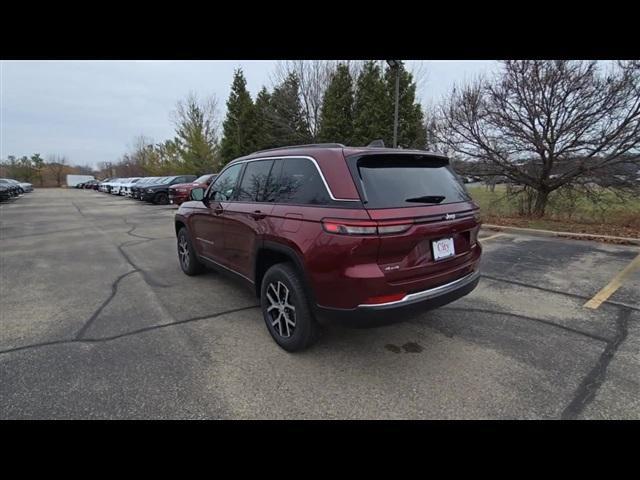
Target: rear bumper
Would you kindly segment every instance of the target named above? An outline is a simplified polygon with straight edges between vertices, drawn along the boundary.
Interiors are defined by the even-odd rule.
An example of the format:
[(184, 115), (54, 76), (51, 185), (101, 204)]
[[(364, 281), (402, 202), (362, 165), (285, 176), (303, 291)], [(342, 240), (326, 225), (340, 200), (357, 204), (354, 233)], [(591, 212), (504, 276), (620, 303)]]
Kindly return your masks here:
[(379, 304), (362, 304), (352, 309), (341, 309), (317, 306), (316, 310), (322, 320), (329, 322), (338, 322), (349, 326), (360, 327), (378, 326), (402, 321), (411, 316), (419, 313), (446, 305), (472, 292), (476, 287), (481, 276), (478, 269), (463, 277), (442, 285), (406, 295), (402, 300)]

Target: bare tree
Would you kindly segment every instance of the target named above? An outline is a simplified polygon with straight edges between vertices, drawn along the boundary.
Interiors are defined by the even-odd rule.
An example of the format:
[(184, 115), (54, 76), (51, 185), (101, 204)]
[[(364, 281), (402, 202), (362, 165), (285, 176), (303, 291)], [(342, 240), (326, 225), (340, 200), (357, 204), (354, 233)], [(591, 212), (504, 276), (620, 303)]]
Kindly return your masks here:
[(620, 163), (639, 162), (640, 155), (640, 62), (620, 62), (604, 74), (596, 61), (531, 61), (505, 61), (501, 74), (492, 80), (481, 78), (469, 85), (454, 91), (439, 108), (436, 135), (439, 142), (466, 157), (480, 161), (486, 175), (503, 175), (533, 191), (532, 213), (538, 217), (544, 214), (549, 194), (580, 179), (590, 178)]
[(337, 62), (325, 60), (297, 60), (293, 61), (282, 61), (277, 64), (273, 80), (274, 83), (279, 84), (283, 82), (293, 72), (298, 79), (300, 88), (300, 99), (302, 106), (303, 114), (308, 125), (312, 140), (315, 142), (318, 138), (321, 109), (325, 91), (331, 79), (331, 76), (335, 69)]
[(49, 157), (49, 160), (46, 165), (47, 168), (52, 175), (56, 181), (58, 187), (61, 187), (64, 173), (66, 167), (68, 162), (66, 157), (61, 155), (53, 155)]

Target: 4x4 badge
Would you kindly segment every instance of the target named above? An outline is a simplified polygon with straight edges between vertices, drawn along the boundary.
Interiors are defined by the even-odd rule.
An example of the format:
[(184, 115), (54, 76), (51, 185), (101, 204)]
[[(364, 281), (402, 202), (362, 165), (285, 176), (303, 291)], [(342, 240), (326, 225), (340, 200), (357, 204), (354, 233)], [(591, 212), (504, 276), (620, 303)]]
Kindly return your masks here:
[(456, 218), (456, 215), (454, 214), (446, 214), (444, 218), (446, 220), (452, 220)]

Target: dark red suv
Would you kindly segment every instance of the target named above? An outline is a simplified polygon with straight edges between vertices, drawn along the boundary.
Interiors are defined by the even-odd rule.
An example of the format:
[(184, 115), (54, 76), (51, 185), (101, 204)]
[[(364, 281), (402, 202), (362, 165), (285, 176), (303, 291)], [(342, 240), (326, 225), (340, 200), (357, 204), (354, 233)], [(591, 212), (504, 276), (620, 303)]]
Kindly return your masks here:
[(307, 348), (319, 333), (318, 319), (339, 318), (357, 324), (368, 324), (382, 320), (401, 320), (410, 311), (430, 309), (451, 302), (471, 292), (478, 283), (481, 247), (477, 240), (480, 225), (477, 206), (470, 198), (462, 182), (452, 169), (446, 157), (425, 151), (343, 146), (338, 143), (280, 148), (258, 152), (230, 162), (207, 189), (193, 188), (190, 201), (182, 204), (174, 218), (181, 269), (188, 275), (200, 273), (205, 266), (218, 267), (235, 274), (250, 284), (259, 298), (267, 328), (277, 343), (289, 352)]

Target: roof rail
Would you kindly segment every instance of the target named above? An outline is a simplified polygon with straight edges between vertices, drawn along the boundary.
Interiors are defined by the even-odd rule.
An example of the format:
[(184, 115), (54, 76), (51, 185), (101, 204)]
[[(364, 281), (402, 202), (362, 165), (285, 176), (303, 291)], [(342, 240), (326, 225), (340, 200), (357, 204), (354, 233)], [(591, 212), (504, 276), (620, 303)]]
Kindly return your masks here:
[(317, 143), (315, 144), (308, 144), (296, 145), (277, 147), (266, 149), (260, 150), (253, 153), (258, 153), (279, 150), (291, 149), (302, 148), (346, 148), (345, 145), (338, 143)]

